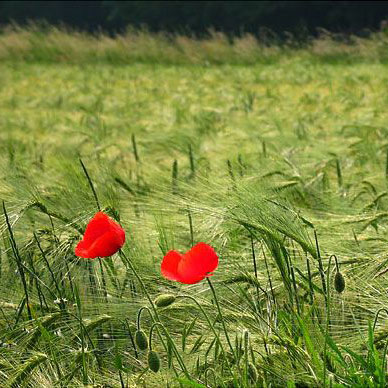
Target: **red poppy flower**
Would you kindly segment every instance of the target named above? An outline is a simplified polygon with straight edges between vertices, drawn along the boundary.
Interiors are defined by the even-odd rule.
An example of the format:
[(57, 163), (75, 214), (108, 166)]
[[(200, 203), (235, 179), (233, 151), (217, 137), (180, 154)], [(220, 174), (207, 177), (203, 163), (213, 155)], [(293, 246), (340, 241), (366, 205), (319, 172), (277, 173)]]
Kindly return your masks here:
[(161, 264), (161, 273), (165, 278), (187, 284), (192, 284), (197, 283), (206, 277), (211, 276), (213, 271), (218, 267), (218, 257), (212, 247), (202, 242), (197, 244), (190, 250), (184, 254), (180, 254), (179, 252), (172, 250), (165, 255)]
[(93, 259), (99, 257), (107, 257), (112, 255), (118, 251), (124, 244), (125, 240), (125, 232), (120, 225), (107, 216), (104, 212), (98, 212), (90, 221), (87, 226), (82, 240), (77, 245), (75, 249), (75, 254), (80, 257)]

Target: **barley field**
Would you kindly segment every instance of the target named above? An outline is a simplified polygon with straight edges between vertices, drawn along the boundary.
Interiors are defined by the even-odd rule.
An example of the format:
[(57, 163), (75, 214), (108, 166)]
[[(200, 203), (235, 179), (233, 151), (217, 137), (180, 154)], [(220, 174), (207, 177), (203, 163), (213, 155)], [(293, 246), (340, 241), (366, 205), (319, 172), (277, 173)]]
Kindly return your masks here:
[[(388, 40), (382, 32), (368, 39), (342, 43), (327, 37), (313, 41), (306, 47), (266, 46), (249, 36), (230, 42), (220, 34), (203, 41), (181, 37), (174, 40), (141, 32), (115, 38), (89, 36), (52, 29), (48, 31), (14, 29), (0, 33), (0, 197), (2, 201), (0, 252), (0, 386), (11, 387), (385, 387), (387, 383), (388, 311), (388, 109)], [(164, 279), (159, 268), (168, 250), (185, 252), (200, 241), (211, 245), (219, 256), (219, 265), (209, 279), (189, 285)], [(74, 252), (88, 222), (99, 209), (121, 224), (127, 235), (124, 247), (112, 257), (91, 260), (77, 257)]]

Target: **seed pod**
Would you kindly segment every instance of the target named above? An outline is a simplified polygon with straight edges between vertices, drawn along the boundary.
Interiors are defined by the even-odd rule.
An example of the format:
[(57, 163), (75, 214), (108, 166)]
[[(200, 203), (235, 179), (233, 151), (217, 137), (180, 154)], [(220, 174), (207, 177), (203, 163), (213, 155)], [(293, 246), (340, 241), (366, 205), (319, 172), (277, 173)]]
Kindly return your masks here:
[(345, 280), (341, 272), (336, 272), (334, 283), (336, 291), (339, 293), (341, 293), (344, 291), (345, 287)]
[(157, 307), (160, 308), (166, 307), (174, 303), (176, 299), (176, 298), (174, 295), (170, 294), (162, 294), (156, 298), (154, 302)]
[(160, 367), (160, 358), (157, 352), (151, 350), (148, 354), (148, 363), (150, 370), (156, 373), (159, 371)]
[(135, 333), (135, 340), (136, 344), (140, 350), (146, 350), (148, 347), (148, 340), (147, 336), (144, 331), (140, 330), (137, 330)]
[(258, 373), (256, 368), (254, 364), (250, 362), (248, 365), (248, 376), (252, 383), (253, 382), (257, 382), (258, 378)]

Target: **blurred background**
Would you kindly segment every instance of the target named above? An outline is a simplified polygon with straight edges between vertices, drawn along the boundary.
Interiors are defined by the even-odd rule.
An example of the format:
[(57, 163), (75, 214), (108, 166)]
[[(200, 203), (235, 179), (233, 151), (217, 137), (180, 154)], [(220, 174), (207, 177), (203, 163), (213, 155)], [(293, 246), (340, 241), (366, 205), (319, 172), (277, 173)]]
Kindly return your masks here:
[(201, 37), (211, 29), (235, 36), (240, 34), (251, 33), (257, 35), (268, 29), (280, 35), (286, 31), (300, 38), (317, 34), (321, 28), (338, 33), (368, 35), (370, 32), (381, 28), (381, 23), (388, 18), (388, 2), (384, 1), (219, 1), (52, 1), (1, 1), (0, 6), (0, 26), (12, 23), (23, 25), (27, 23), (44, 21), (52, 25), (66, 25), (76, 29), (94, 32), (102, 30), (111, 34), (122, 33), (129, 26), (146, 28), (152, 31), (165, 31), (190, 34)]

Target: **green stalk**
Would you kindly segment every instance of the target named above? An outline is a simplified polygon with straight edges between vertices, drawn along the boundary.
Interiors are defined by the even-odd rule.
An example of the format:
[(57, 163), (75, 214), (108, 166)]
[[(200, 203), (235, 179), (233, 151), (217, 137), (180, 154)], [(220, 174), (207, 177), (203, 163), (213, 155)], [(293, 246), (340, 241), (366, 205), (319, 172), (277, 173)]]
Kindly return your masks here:
[(100, 268), (102, 283), (102, 289), (105, 301), (105, 303), (108, 303), (107, 295), (107, 291), (105, 275), (104, 272), (101, 260), (101, 258), (98, 259)]
[(187, 210), (188, 214), (189, 222), (190, 233), (191, 247), (193, 247), (194, 243), (194, 236), (193, 225), (191, 213), (189, 209)]
[(388, 178), (388, 148), (387, 146), (386, 153), (386, 161), (385, 172), (385, 176), (387, 180)]
[(175, 159), (173, 163), (172, 170), (172, 194), (178, 194), (178, 161)]
[(90, 187), (92, 191), (96, 204), (97, 207), (100, 212), (101, 208), (101, 207), (93, 184), (89, 174), (82, 160), (83, 159), (79, 159), (81, 165), (87, 179)]
[(119, 254), (124, 260), (128, 265), (132, 271), (139, 282), (149, 302), (157, 320), (159, 321), (160, 320), (156, 307), (155, 307), (153, 302), (143, 281), (137, 272), (130, 259), (127, 258), (127, 257), (122, 250), (119, 250)]
[(226, 327), (222, 314), (221, 310), (215, 290), (208, 276), (207, 278), (206, 278), (213, 295), (218, 311), (222, 324), (225, 335), (232, 354), (233, 354), (234, 358), (237, 359), (227, 331)]
[(325, 301), (327, 301), (327, 289), (325, 279), (324, 271), (318, 242), (316, 230), (314, 228), (314, 234), (316, 245), (317, 255), (319, 270), (320, 275), (322, 284), (322, 287), (324, 294)]
[(123, 324), (124, 328), (128, 331), (128, 335), (129, 335), (132, 346), (134, 350), (135, 358), (138, 359), (138, 354), (135, 343), (133, 336), (131, 332), (129, 324), (127, 319), (126, 319)]
[(245, 383), (248, 388), (249, 379), (248, 372), (249, 367), (248, 353), (248, 349), (249, 335), (248, 331), (245, 331), (244, 336), (244, 350), (245, 368)]
[(3, 211), (5, 218), (10, 237), (10, 240), (12, 248), (17, 264), (19, 273), (21, 277), (22, 282), (24, 291), (28, 314), (29, 320), (32, 320), (32, 316), (29, 302), (29, 298), (26, 280), (21, 259), (18, 250), (11, 226), (9, 220), (5, 205), (5, 204), (4, 200), (2, 204), (3, 206)]
[(81, 342), (82, 356), (82, 365), (83, 383), (84, 385), (88, 384), (88, 378), (87, 365), (85, 355), (85, 338), (84, 326), (82, 320), (82, 314), (81, 303), (77, 286), (75, 286), (75, 292), (77, 307), (79, 317), (80, 327)]
[(266, 143), (263, 139), (262, 144), (262, 153), (265, 159), (267, 156), (267, 152)]
[(234, 174), (232, 165), (230, 160), (228, 158), (227, 162), (228, 172), (232, 182), (233, 188), (234, 189), (236, 189), (236, 182)]
[(2, 276), (2, 256), (1, 247), (0, 249), (0, 280)]
[(65, 259), (65, 262), (67, 274), (68, 279), (71, 291), (73, 298), (73, 300), (75, 300), (75, 296), (74, 291), (73, 281), (71, 277), (70, 268), (67, 261)]
[(141, 318), (141, 315), (143, 310), (147, 310), (151, 318), (151, 320), (154, 320), (152, 315), (148, 307), (146, 306), (144, 306), (140, 308), (137, 314), (137, 318), (136, 323), (137, 330), (140, 330), (141, 328), (140, 322)]
[(63, 222), (64, 224), (69, 226), (73, 228), (82, 235), (84, 231), (78, 225), (73, 223), (70, 219), (58, 213), (52, 212), (54, 211), (49, 211), (45, 205), (40, 202), (34, 202), (28, 206), (28, 208), (32, 208), (34, 207), (38, 209), (43, 213), (49, 216), (59, 220)]
[(263, 255), (265, 263), (268, 279), (271, 291), (271, 293), (273, 300), (274, 306), (276, 306), (276, 300), (274, 291), (270, 274), (267, 260), (264, 249), (264, 247), (262, 247)]
[[(181, 366), (184, 365), (184, 362), (176, 347), (176, 346), (167, 330), (164, 325), (160, 322), (154, 322), (151, 327), (150, 329), (149, 336), (149, 347), (151, 351), (152, 349), (152, 335), (153, 331), (156, 326), (160, 326), (163, 330), (163, 331), (172, 347), (178, 361)], [(187, 378), (191, 380), (191, 379), (190, 375), (186, 375)]]
[(384, 311), (388, 316), (388, 309), (384, 308), (381, 308), (376, 312), (373, 326), (373, 331), (375, 331), (375, 330), (379, 316), (382, 311)]
[[(154, 313), (155, 319), (156, 321), (161, 323), (161, 321), (159, 315), (151, 297), (143, 281), (137, 272), (131, 261), (127, 257), (124, 252), (120, 249), (119, 254), (124, 260), (128, 265), (134, 274), (141, 286), (147, 298)], [(186, 367), (183, 362), (181, 365), (183, 371), (187, 378), (191, 379), (189, 372), (188, 372)], [(166, 351), (167, 351), (167, 347), (163, 340), (158, 330), (158, 332), (159, 336), (161, 340)]]
[(340, 162), (338, 158), (336, 160), (336, 168), (338, 183), (339, 188), (341, 188), (343, 184), (343, 182), (341, 168)]
[(53, 282), (58, 293), (60, 300), (60, 304), (61, 308), (65, 308), (64, 304), (63, 303), (62, 293), (59, 286), (55, 276), (52, 270), (44, 252), (42, 248), (38, 238), (35, 232), (33, 234), (38, 247), (41, 253), (49, 272), (51, 276)]
[(239, 152), (238, 157), (239, 173), (242, 178), (244, 175), (244, 163), (243, 163), (241, 154)]
[(57, 299), (57, 295), (51, 290), (51, 288), (46, 285), (37, 275), (21, 262), (21, 267), (33, 277), (34, 277), (36, 281), (40, 283), (40, 284), (46, 288), (46, 289), (54, 299)]
[(32, 257), (30, 257), (30, 260), (31, 272), (33, 272), (35, 276), (33, 279), (33, 282), (35, 279), (35, 284), (37, 291), (40, 305), (42, 312), (43, 310), (43, 302), (45, 305), (47, 310), (48, 310), (48, 306), (45, 298), (37, 278), (39, 279), (39, 277), (35, 269)]
[(191, 178), (194, 178), (195, 176), (195, 168), (194, 157), (191, 144), (189, 144), (189, 159), (191, 174)]
[(314, 293), (312, 281), (312, 276), (311, 272), (310, 263), (308, 258), (306, 254), (306, 262), (308, 274), (309, 284), (309, 290), (311, 301), (311, 305), (313, 304), (314, 300)]
[(327, 343), (327, 339), (329, 330), (330, 320), (330, 277), (331, 263), (333, 256), (334, 255), (330, 256), (329, 261), (327, 273), (327, 289), (326, 310), (326, 324), (325, 335), (324, 350), (323, 355), (324, 359), (323, 372), (323, 387), (325, 388), (326, 386), (326, 361)]
[(220, 347), (227, 364), (228, 368), (231, 370), (229, 363), (227, 359), (225, 350), (217, 332), (216, 331), (208, 315), (205, 311), (201, 305), (195, 298), (188, 295), (178, 295), (175, 299), (181, 298), (185, 298), (189, 299), (195, 303), (202, 313), (205, 318), (217, 341)]
[(135, 134), (132, 134), (131, 137), (132, 145), (133, 149), (133, 153), (136, 161), (138, 163), (140, 163), (140, 160), (137, 148), (136, 137), (135, 139)]
[[(253, 262), (254, 272), (256, 280), (258, 280), (258, 273), (257, 269), (256, 256), (254, 246), (254, 241), (252, 233), (250, 233), (251, 245), (252, 256)], [(257, 303), (260, 314), (262, 313), (260, 301), (260, 296), (258, 284), (256, 284)]]

